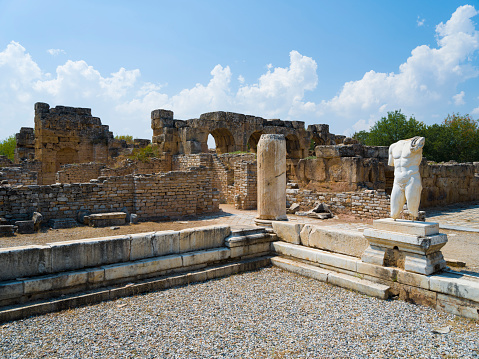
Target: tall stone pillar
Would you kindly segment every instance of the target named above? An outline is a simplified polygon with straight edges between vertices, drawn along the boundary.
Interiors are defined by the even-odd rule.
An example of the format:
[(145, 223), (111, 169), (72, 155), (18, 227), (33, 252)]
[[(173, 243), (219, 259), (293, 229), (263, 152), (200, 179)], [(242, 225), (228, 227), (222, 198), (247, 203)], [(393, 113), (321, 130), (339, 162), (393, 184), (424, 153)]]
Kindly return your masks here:
[(258, 214), (256, 223), (259, 225), (268, 225), (261, 220), (269, 221), (274, 220), (287, 220), (286, 211), (286, 141), (284, 135), (272, 134), (262, 134), (257, 146), (258, 182), (257, 188), (258, 196)]

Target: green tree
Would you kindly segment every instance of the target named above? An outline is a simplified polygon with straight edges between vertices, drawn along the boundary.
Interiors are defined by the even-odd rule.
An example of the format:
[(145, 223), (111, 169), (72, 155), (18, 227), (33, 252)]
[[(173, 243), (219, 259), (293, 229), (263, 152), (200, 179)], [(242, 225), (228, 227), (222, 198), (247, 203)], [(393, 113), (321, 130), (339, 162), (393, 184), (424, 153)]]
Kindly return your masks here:
[(406, 139), (416, 136), (424, 136), (426, 132), (426, 126), (422, 121), (417, 121), (414, 117), (410, 117), (408, 121), (405, 115), (401, 113), (401, 110), (397, 110), (393, 112), (388, 112), (388, 117), (383, 117), (368, 131), (361, 131), (354, 134), (353, 137), (365, 145), (374, 146), (388, 146), (402, 139)]
[(468, 115), (453, 114), (448, 116), (441, 124), (434, 124), (428, 126), (412, 117), (407, 120), (405, 115), (397, 110), (393, 112), (388, 112), (388, 116), (383, 118), (374, 124), (370, 131), (361, 131), (354, 134), (353, 137), (365, 145), (376, 146), (388, 146), (402, 139), (406, 139), (416, 136), (422, 136), (426, 138), (425, 146), (422, 154), (429, 160), (440, 162), (453, 160), (459, 162), (466, 162), (479, 161), (479, 122), (473, 119)]
[(468, 114), (463, 115), (457, 114), (449, 115), (440, 125), (436, 124), (427, 127), (426, 140), (427, 151), (425, 151), (425, 156), (429, 159), (433, 160), (437, 162), (453, 160), (459, 162), (468, 162), (479, 161), (479, 122), (471, 118)]
[(115, 139), (121, 140), (125, 140), (127, 144), (133, 144), (134, 142), (133, 136), (129, 135), (117, 135), (116, 134)]
[(14, 153), (16, 146), (16, 139), (14, 135), (13, 135), (0, 142), (0, 155), (2, 155), (7, 156), (10, 160), (14, 161)]

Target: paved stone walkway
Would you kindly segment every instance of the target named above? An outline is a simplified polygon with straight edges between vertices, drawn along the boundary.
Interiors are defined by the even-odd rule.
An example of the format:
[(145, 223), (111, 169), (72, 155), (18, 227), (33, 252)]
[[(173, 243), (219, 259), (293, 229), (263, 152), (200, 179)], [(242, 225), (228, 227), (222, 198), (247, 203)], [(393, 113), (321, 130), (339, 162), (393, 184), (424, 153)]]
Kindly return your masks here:
[(457, 204), (443, 207), (441, 208), (436, 208), (426, 209), (426, 216), (428, 221), (434, 222), (438, 222), (442, 228), (449, 229), (467, 229), (470, 231), (475, 231), (479, 232), (479, 202), (469, 202), (467, 203)]
[[(441, 228), (456, 230), (462, 230), (472, 232), (479, 232), (479, 202), (464, 203), (434, 208), (426, 208), (426, 221), (439, 223)], [(256, 210), (242, 211), (234, 209), (232, 205), (221, 205), (223, 212), (217, 214), (201, 217), (206, 221), (222, 218), (225, 224), (237, 227), (242, 226), (254, 226), (254, 219), (257, 214)], [(298, 222), (336, 228), (362, 231), (367, 228), (372, 226), (366, 223), (355, 223), (339, 222), (336, 220), (320, 220), (302, 216), (288, 215), (288, 219), (292, 222)]]

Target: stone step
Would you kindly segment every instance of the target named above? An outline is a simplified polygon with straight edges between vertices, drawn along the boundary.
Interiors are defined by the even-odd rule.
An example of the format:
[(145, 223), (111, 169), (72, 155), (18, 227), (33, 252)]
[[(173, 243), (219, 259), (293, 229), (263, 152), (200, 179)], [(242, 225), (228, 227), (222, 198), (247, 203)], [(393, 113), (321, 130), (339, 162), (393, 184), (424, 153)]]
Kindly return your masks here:
[(225, 239), (225, 243), (226, 247), (230, 248), (234, 247), (251, 245), (260, 243), (269, 242), (276, 240), (276, 236), (271, 234), (263, 228), (241, 228), (243, 229), (233, 230), (230, 235)]
[(277, 256), (270, 259), (272, 264), (282, 269), (304, 276), (319, 280), (331, 284), (359, 292), (360, 293), (375, 297), (382, 299), (388, 299), (390, 287), (386, 285), (375, 283), (371, 281), (326, 269), (313, 265)]
[(59, 298), (49, 298), (33, 302), (29, 302), (11, 306), (0, 307), (0, 323), (26, 318), (31, 316), (43, 314), (106, 301), (128, 296), (137, 295), (140, 293), (162, 290), (169, 288), (208, 280), (227, 276), (247, 271), (256, 270), (270, 265), (270, 256), (263, 256), (263, 257), (241, 260), (231, 263), (225, 263), (206, 267), (181, 273), (173, 273), (164, 276), (117, 285), (104, 287), (93, 290), (80, 293), (67, 294)]

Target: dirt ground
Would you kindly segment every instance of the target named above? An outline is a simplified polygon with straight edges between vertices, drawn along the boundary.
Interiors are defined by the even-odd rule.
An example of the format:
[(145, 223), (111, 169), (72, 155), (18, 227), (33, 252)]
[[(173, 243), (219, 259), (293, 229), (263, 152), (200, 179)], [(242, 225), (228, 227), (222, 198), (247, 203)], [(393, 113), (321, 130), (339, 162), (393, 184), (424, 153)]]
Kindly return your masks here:
[[(18, 234), (13, 237), (6, 237), (0, 238), (0, 248), (43, 244), (55, 242), (129, 234), (168, 230), (179, 230), (189, 228), (222, 224), (234, 225), (235, 215), (252, 218), (256, 215), (256, 211), (240, 211), (229, 205), (221, 205), (221, 212), (215, 215), (215, 219), (210, 216), (185, 218), (180, 220), (156, 222), (142, 222), (135, 225), (118, 226), (116, 230), (110, 227), (96, 228), (81, 225), (75, 228), (63, 229), (56, 229), (43, 228), (39, 233), (31, 234)], [(456, 270), (479, 272), (479, 233), (448, 230), (440, 230), (448, 235), (448, 242), (442, 251), (446, 259), (452, 259), (465, 262), (468, 267)], [(372, 220), (361, 220), (349, 215), (339, 214), (332, 219), (325, 221), (320, 221), (318, 225), (335, 225), (357, 223), (372, 224)]]

